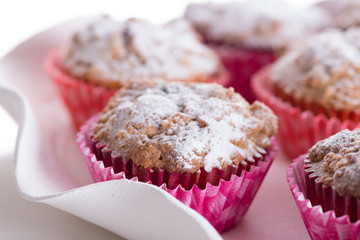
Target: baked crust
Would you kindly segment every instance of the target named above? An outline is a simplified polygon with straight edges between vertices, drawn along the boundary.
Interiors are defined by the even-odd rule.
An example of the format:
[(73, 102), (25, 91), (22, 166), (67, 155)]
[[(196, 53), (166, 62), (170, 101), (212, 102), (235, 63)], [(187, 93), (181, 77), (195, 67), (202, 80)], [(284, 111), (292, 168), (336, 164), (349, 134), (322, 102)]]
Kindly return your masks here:
[(351, 29), (344, 32), (333, 30), (321, 33), (313, 36), (295, 45), (272, 65), (271, 70), (271, 79), (276, 87), (299, 102), (316, 103), (328, 110), (352, 111), (356, 112), (360, 110), (360, 47), (358, 40), (360, 37), (360, 29)]
[(322, 9), (315, 7), (304, 9), (297, 8), (280, 1), (266, 0), (250, 0), (224, 3), (199, 3), (191, 4), (186, 8), (185, 17), (192, 22), (196, 29), (211, 41), (220, 42), (237, 46), (259, 49), (267, 49), (274, 50), (281, 49), (292, 42), (310, 35), (329, 26), (331, 22), (329, 14)]
[(321, 181), (325, 185), (329, 186), (341, 196), (353, 196), (357, 198), (360, 198), (360, 140), (360, 129), (356, 129), (352, 131), (346, 129), (324, 140), (320, 141), (309, 150), (309, 158), (310, 162), (305, 165), (310, 167), (307, 171), (313, 172), (313, 176), (318, 176), (317, 181)]
[(160, 78), (175, 81), (197, 81), (202, 82), (211, 80), (224, 73), (223, 67), (214, 52), (200, 42), (199, 37), (186, 21), (179, 20), (171, 22), (165, 25), (155, 25), (145, 21), (136, 19), (130, 19), (124, 22), (117, 22), (108, 17), (104, 17), (92, 23), (74, 34), (62, 51), (60, 59), (60, 64), (65, 71), (83, 81), (113, 89), (117, 89), (135, 81), (141, 82), (145, 79)]
[(277, 118), (268, 107), (257, 101), (250, 105), (238, 94), (231, 88), (227, 89), (215, 84), (191, 83), (186, 84), (179, 82), (166, 83), (162, 82), (150, 82), (146, 84), (134, 84), (125, 89), (121, 89), (110, 101), (94, 129), (94, 139), (106, 145), (106, 149), (111, 150), (114, 156), (122, 156), (127, 160), (131, 159), (136, 165), (140, 165), (146, 168), (153, 168), (164, 169), (168, 171), (181, 173), (188, 172), (193, 173), (198, 171), (202, 168), (209, 172), (214, 168), (224, 169), (228, 166), (236, 166), (240, 164), (246, 164), (246, 160), (253, 161), (255, 157), (260, 157), (270, 145), (270, 138), (276, 134), (277, 128)]

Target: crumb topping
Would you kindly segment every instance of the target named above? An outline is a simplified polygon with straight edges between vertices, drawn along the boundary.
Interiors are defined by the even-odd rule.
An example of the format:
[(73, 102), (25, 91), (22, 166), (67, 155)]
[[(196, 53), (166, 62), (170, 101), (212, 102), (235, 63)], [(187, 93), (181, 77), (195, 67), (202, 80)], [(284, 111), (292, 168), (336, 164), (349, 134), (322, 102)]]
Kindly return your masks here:
[(121, 87), (132, 81), (143, 81), (143, 79), (158, 78), (173, 80), (205, 81), (220, 74), (222, 67), (214, 52), (201, 43), (197, 35), (191, 27), (189, 23), (184, 20), (177, 20), (164, 25), (155, 25), (142, 20), (130, 19), (124, 22), (117, 22), (106, 16), (96, 21), (75, 33), (63, 51), (61, 58), (62, 67), (71, 74), (86, 81), (113, 89)]
[(318, 180), (324, 184), (331, 187), (342, 196), (352, 196), (360, 198), (360, 141), (360, 129), (356, 129), (352, 131), (346, 129), (324, 140), (320, 141), (309, 150), (310, 171), (314, 171), (315, 176), (318, 176)]
[(211, 40), (217, 41), (221, 41), (232, 44), (255, 48), (274, 49), (281, 48), (293, 41), (306, 36), (314, 32), (322, 29), (328, 26), (330, 22), (330, 17), (324, 10), (314, 7), (307, 9), (300, 9), (287, 4), (281, 1), (273, 0), (249, 0), (239, 2), (190, 4), (186, 10), (185, 17), (191, 21), (198, 30)]
[(271, 79), (274, 81), (275, 85), (287, 94), (292, 96), (298, 100), (304, 100), (308, 102), (316, 102), (327, 109), (344, 110), (351, 111), (360, 110), (360, 45), (358, 40), (360, 37), (360, 29), (351, 29), (344, 32), (333, 30), (315, 35), (295, 45), (275, 63), (274, 64), (271, 71)]
[(158, 82), (159, 83), (133, 84), (129, 88), (120, 90), (110, 101), (94, 129), (94, 139), (106, 144), (106, 148), (112, 150), (113, 155), (120, 155), (128, 159), (132, 159), (135, 164), (140, 165), (146, 168), (154, 167), (172, 172), (188, 172), (193, 173), (198, 171), (202, 168), (209, 172), (213, 168), (224, 169), (228, 166), (236, 166), (240, 164), (246, 164), (246, 159), (251, 161), (260, 156), (270, 144), (270, 138), (277, 132), (277, 118), (268, 107), (257, 101), (250, 105), (238, 94), (231, 88), (227, 89), (215, 84), (190, 83), (186, 84), (179, 82), (166, 83)]

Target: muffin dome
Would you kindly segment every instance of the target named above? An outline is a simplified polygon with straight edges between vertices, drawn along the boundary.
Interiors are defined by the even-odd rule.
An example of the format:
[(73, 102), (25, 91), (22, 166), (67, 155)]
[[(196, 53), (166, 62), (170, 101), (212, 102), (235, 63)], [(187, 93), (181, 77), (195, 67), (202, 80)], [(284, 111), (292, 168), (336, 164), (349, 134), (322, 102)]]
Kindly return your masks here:
[(307, 166), (311, 167), (307, 170), (314, 173), (311, 174), (318, 177), (317, 179), (327, 186), (329, 186), (341, 196), (352, 196), (360, 199), (360, 129), (356, 129), (352, 131), (346, 129), (330, 137), (315, 144), (309, 151), (309, 162)]
[(315, 35), (295, 45), (274, 64), (271, 69), (271, 79), (277, 88), (286, 94), (292, 96), (295, 100), (318, 104), (326, 109), (331, 110), (360, 111), (360, 47), (358, 39), (360, 38), (360, 29), (351, 29), (345, 32), (335, 30), (329, 31)]
[(327, 12), (319, 8), (300, 9), (289, 5), (283, 2), (275, 0), (254, 0), (248, 1), (220, 3), (190, 4), (186, 10), (185, 17), (190, 20), (199, 31), (212, 41), (219, 41), (231, 44), (261, 49), (273, 49), (280, 48), (299, 38), (302, 38), (329, 25), (330, 23), (330, 18)]
[(91, 24), (75, 33), (62, 52), (60, 63), (65, 71), (81, 80), (112, 89), (117, 89), (133, 81), (141, 81), (159, 77), (170, 80), (203, 81), (218, 77), (222, 70), (222, 66), (214, 53), (199, 41), (198, 36), (187, 22), (179, 20), (163, 25), (155, 25), (142, 20), (130, 19), (123, 22), (118, 22), (106, 17)]
[(353, 27), (360, 27), (360, 1), (349, 1), (346, 3), (345, 1), (341, 3), (347, 5), (335, 16), (334, 20), (335, 26), (344, 30)]
[(268, 107), (257, 101), (250, 105), (239, 94), (235, 93), (232, 88), (227, 89), (215, 84), (190, 83), (186, 84), (179, 82), (168, 83), (158, 82), (145, 84), (134, 84), (127, 88), (119, 90), (116, 95), (112, 98), (94, 128), (94, 139), (105, 145), (107, 150), (111, 150), (113, 155), (120, 155), (127, 159), (131, 159), (135, 164), (148, 168), (164, 169), (170, 172), (188, 173), (196, 173), (202, 168), (209, 172), (212, 168), (224, 169), (228, 166), (236, 166), (240, 164), (246, 164), (246, 160), (251, 160), (255, 157), (261, 157), (261, 153), (265, 153), (265, 149), (270, 146), (270, 138), (277, 132), (277, 119)]

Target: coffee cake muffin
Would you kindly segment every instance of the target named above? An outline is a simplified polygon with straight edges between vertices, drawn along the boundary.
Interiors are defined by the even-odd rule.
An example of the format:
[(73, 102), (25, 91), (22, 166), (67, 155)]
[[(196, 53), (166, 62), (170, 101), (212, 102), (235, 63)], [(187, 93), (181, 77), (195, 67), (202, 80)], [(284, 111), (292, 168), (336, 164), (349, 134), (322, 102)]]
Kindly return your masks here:
[(202, 82), (215, 82), (224, 83), (227, 79), (226, 73), (214, 52), (199, 41), (198, 36), (187, 22), (179, 20), (163, 25), (155, 25), (143, 20), (132, 19), (122, 22), (118, 22), (108, 17), (103, 17), (92, 23), (75, 33), (64, 46), (50, 53), (46, 60), (46, 69), (59, 88), (64, 99), (73, 117), (76, 127), (80, 126), (89, 117), (102, 109), (111, 95), (118, 89), (127, 85), (132, 82), (141, 82), (159, 78), (169, 81)]
[(302, 43), (296, 45), (283, 57), (276, 62), (271, 69), (271, 78), (280, 95), (285, 101), (291, 99), (292, 103), (306, 110), (309, 105), (314, 105), (310, 108), (316, 113), (323, 111), (330, 117), (334, 115), (340, 118), (347, 117), (342, 115), (342, 111), (360, 113), (360, 46), (357, 41), (360, 36), (360, 29), (352, 29), (345, 32), (336, 31), (328, 31), (308, 39)]
[[(308, 155), (304, 155), (295, 160), (288, 172), (288, 179), (299, 208), (309, 232), (313, 239), (357, 239), (360, 235), (360, 211), (358, 210), (360, 195), (360, 129), (358, 128), (352, 131), (346, 129), (324, 140), (320, 141), (310, 148)], [(303, 193), (305, 200), (301, 199), (297, 196)], [(310, 204), (304, 202), (310, 200)]]
[(187, 7), (185, 14), (185, 18), (189, 19), (195, 27), (204, 37), (207, 43), (215, 49), (219, 54), (224, 64), (232, 75), (231, 85), (249, 101), (256, 99), (251, 90), (249, 82), (252, 74), (276, 59), (276, 53), (294, 41), (312, 34), (317, 31), (321, 30), (330, 25), (330, 18), (326, 11), (322, 9), (314, 7), (305, 10), (297, 8), (280, 1), (274, 0), (253, 0), (248, 1), (221, 3), (214, 3), (192, 4)]
[[(305, 152), (318, 141), (330, 136), (343, 129), (347, 128), (352, 129), (356, 127), (360, 118), (360, 49), (357, 40), (360, 36), (360, 29), (351, 29), (344, 32), (337, 30), (331, 30), (313, 36), (296, 44), (272, 65), (253, 78), (253, 88), (260, 100), (264, 101), (279, 117), (280, 125), (279, 134), (290, 157), (294, 157)], [(289, 135), (293, 141), (289, 141)]]
[[(250, 105), (231, 88), (227, 89), (215, 84), (173, 82), (171, 83), (161, 81), (144, 84), (133, 84), (118, 91), (105, 108), (100, 116), (96, 116), (83, 126), (78, 135), (78, 142), (84, 154), (95, 181), (101, 181), (113, 179), (132, 179), (136, 177), (138, 181), (148, 182), (161, 187), (200, 213), (210, 221), (219, 232), (225, 231), (236, 224), (245, 213), (272, 161), (277, 149), (273, 138), (277, 130), (277, 118), (265, 105), (257, 101)], [(197, 204), (204, 201), (215, 208), (211, 213)], [(219, 192), (226, 198), (216, 197), (206, 197), (206, 191)], [(242, 184), (244, 178), (249, 179), (249, 184)], [(247, 195), (237, 195), (241, 191), (247, 192)], [(96, 160), (89, 157), (94, 153)], [(99, 166), (98, 162), (103, 162), (103, 167)], [(104, 174), (108, 167), (112, 170)]]

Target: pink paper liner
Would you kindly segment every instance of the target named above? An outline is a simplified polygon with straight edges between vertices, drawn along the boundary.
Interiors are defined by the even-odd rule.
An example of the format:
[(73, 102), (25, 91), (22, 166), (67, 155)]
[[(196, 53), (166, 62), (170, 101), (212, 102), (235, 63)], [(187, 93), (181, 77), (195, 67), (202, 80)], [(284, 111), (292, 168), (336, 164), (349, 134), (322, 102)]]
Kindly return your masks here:
[(360, 112), (350, 111), (327, 109), (320, 105), (314, 102), (308, 102), (304, 100), (297, 100), (293, 97), (285, 93), (279, 89), (275, 86), (273, 86), (274, 92), (274, 94), (282, 99), (283, 101), (288, 102), (293, 106), (296, 106), (300, 108), (304, 111), (307, 110), (314, 112), (314, 114), (323, 114), (330, 118), (335, 117), (343, 121), (347, 120), (347, 119), (351, 120), (355, 122), (359, 122), (360, 120)]
[(348, 215), (344, 215), (340, 217), (336, 217), (334, 209), (324, 212), (320, 205), (314, 205), (307, 197), (306, 179), (304, 169), (304, 161), (307, 155), (303, 155), (294, 160), (287, 171), (287, 178), (291, 191), (303, 220), (311, 239), (322, 240), (334, 239), (332, 240), (359, 239), (360, 237), (360, 220), (353, 223), (350, 220)]
[[(85, 123), (90, 117), (99, 112), (105, 107), (110, 97), (114, 95), (115, 91), (101, 86), (97, 86), (90, 83), (87, 83), (68, 74), (62, 69), (58, 62), (58, 60), (60, 49), (55, 49), (46, 56), (44, 63), (44, 67), (47, 73), (55, 84), (66, 106), (69, 111), (76, 129), (79, 129), (81, 125)], [(207, 83), (217, 83), (221, 85), (226, 86), (230, 80), (230, 74), (225, 71), (218, 78), (210, 79)]]
[[(86, 161), (89, 170), (95, 182), (99, 182), (112, 180), (127, 179), (133, 181), (140, 181), (136, 174), (140, 173), (140, 178), (145, 182), (151, 184), (154, 180), (158, 186), (186, 205), (190, 207), (199, 213), (209, 221), (219, 233), (225, 232), (233, 227), (240, 221), (247, 211), (256, 194), (278, 151), (278, 145), (273, 137), (272, 144), (267, 151), (263, 159), (257, 162), (257, 166), (252, 165), (246, 170), (242, 170), (240, 176), (229, 174), (229, 180), (220, 179), (223, 174), (228, 174), (228, 169), (225, 171), (216, 170), (209, 173), (205, 174), (203, 180), (201, 175), (207, 172), (204, 171), (200, 174), (199, 181), (194, 184), (183, 184), (183, 181), (175, 179), (182, 174), (172, 173), (150, 169), (142, 169), (134, 165), (129, 161), (125, 162), (124, 171), (117, 172), (108, 160), (98, 160), (97, 156), (112, 154), (104, 151), (100, 154), (102, 146), (93, 147), (95, 146), (91, 141), (88, 133), (100, 115), (96, 115), (82, 126), (77, 136), (77, 141)], [(213, 185), (209, 183), (211, 177), (215, 177), (217, 185)], [(182, 179), (188, 179), (197, 174), (189, 174)], [(123, 160), (115, 157), (110, 160), (114, 162)]]
[(360, 123), (355, 122), (349, 119), (342, 121), (336, 117), (328, 117), (323, 114), (316, 114), (312, 111), (306, 110), (302, 110), (298, 107), (292, 106), (290, 102), (286, 102), (275, 95), (273, 86), (269, 78), (269, 68), (265, 68), (253, 76), (251, 83), (254, 92), (260, 101), (261, 101), (271, 108), (278, 117), (279, 121), (278, 137), (284, 151), (291, 159), (305, 153), (317, 142), (331, 136), (344, 129), (352, 129), (360, 127)]
[(270, 50), (258, 50), (250, 49), (227, 45), (217, 44), (210, 43), (209, 46), (217, 53), (226, 69), (228, 70), (231, 75), (231, 79), (226, 87), (234, 87), (235, 91), (239, 93), (250, 103), (257, 99), (250, 85), (250, 81), (253, 74), (255, 73), (263, 67), (274, 61), (276, 57), (274, 51)]
[(360, 200), (358, 200), (354, 197), (346, 196), (339, 196), (339, 194), (333, 190), (330, 186), (326, 186), (321, 182), (317, 180), (318, 176), (315, 176), (308, 165), (311, 162), (307, 159), (305, 159), (304, 164), (305, 177), (306, 189), (306, 195), (310, 200), (313, 205), (321, 205), (324, 211), (334, 210), (336, 217), (340, 217), (344, 215), (349, 216), (350, 221), (354, 222), (360, 219), (360, 212), (357, 206), (360, 204)]

